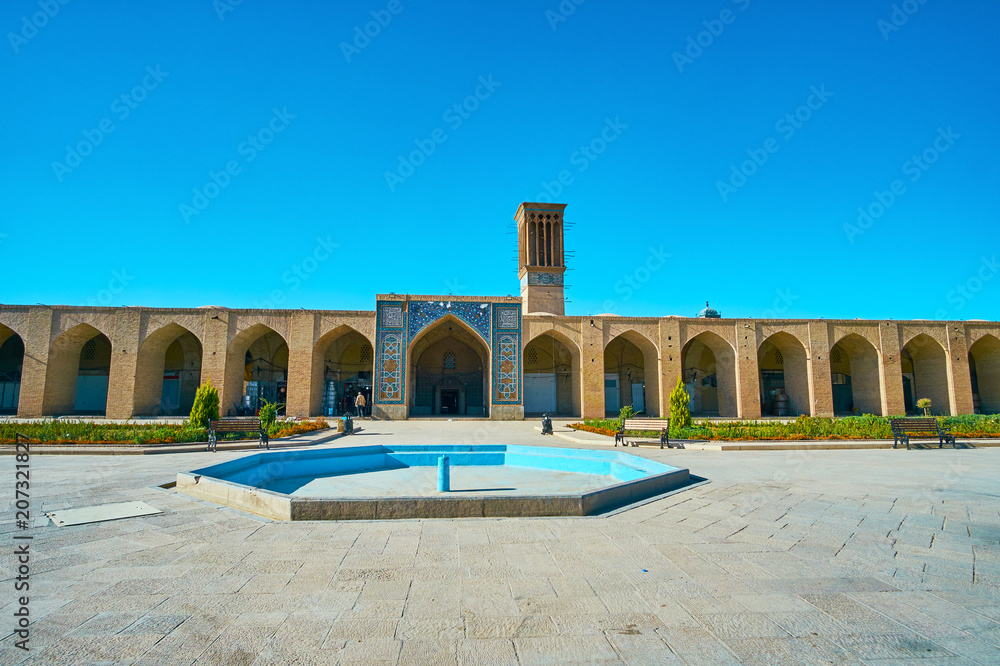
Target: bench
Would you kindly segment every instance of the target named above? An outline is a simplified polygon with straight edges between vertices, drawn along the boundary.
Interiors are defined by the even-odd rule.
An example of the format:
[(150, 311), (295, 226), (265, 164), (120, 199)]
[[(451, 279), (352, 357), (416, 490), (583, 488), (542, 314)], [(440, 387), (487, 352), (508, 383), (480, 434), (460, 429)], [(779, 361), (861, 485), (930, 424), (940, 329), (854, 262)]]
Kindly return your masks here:
[(895, 449), (900, 442), (905, 443), (908, 450), (910, 449), (910, 436), (923, 439), (937, 439), (940, 449), (944, 444), (949, 443), (955, 448), (956, 444), (954, 436), (947, 429), (942, 429), (935, 418), (890, 418), (890, 423), (894, 440), (893, 448)]
[(619, 442), (624, 446), (631, 444), (633, 446), (638, 446), (638, 442), (634, 439), (626, 438), (625, 432), (628, 430), (633, 431), (653, 431), (660, 430), (660, 436), (659, 442), (661, 450), (665, 443), (670, 449), (675, 447), (669, 442), (669, 425), (670, 419), (648, 418), (632, 418), (624, 420), (615, 435), (615, 446), (618, 446)]
[(263, 447), (269, 449), (269, 436), (261, 424), (260, 417), (229, 417), (216, 420), (211, 420), (209, 426), (208, 450), (217, 451), (217, 433), (256, 433), (259, 437), (258, 448)]

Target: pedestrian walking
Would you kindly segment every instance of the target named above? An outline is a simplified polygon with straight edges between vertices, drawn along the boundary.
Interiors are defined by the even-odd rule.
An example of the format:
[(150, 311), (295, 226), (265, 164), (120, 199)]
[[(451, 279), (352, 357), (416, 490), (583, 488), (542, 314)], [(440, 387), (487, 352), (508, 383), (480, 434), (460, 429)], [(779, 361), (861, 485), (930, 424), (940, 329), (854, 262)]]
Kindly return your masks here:
[(355, 400), (355, 404), (357, 416), (360, 417), (364, 416), (366, 405), (366, 400), (364, 394), (361, 392), (359, 392)]

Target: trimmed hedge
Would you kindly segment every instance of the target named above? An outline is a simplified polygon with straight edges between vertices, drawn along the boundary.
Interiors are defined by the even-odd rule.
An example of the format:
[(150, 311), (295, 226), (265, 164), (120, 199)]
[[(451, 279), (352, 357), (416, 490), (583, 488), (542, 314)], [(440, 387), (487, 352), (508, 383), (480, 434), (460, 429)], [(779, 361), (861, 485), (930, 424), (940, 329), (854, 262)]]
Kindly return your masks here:
[[(870, 415), (856, 417), (824, 418), (800, 416), (794, 422), (782, 423), (776, 421), (752, 422), (745, 421), (725, 422), (701, 421), (686, 428), (671, 427), (670, 436), (677, 439), (740, 441), (765, 440), (883, 440), (892, 438), (888, 418)], [(937, 416), (938, 422), (957, 436), (968, 438), (1000, 438), (1000, 415)], [(613, 436), (620, 423), (619, 419), (585, 419), (583, 424), (574, 424), (570, 426), (578, 429)], [(660, 436), (658, 432), (648, 431), (636, 432), (628, 431), (631, 436), (652, 438)]]

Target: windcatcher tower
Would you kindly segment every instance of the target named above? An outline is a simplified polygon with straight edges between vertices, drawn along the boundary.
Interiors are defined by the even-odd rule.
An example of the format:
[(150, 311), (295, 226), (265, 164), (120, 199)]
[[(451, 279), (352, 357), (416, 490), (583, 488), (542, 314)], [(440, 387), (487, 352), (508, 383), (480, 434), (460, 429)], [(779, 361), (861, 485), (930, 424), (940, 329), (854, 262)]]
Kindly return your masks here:
[(518, 233), (518, 255), (522, 305), (522, 314), (547, 313), (561, 316), (565, 314), (564, 285), (565, 262), (564, 257), (564, 210), (567, 204), (554, 204), (525, 202), (520, 205), (515, 216)]

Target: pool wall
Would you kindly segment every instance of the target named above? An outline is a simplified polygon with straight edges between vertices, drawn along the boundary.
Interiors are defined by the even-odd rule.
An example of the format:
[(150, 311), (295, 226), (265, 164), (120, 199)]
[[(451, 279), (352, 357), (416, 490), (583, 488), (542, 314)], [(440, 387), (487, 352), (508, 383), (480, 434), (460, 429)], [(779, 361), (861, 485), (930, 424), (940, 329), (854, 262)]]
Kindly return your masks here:
[[(689, 483), (689, 471), (628, 454), (616, 452), (524, 446), (485, 445), (481, 446), (376, 446), (257, 454), (177, 475), (177, 490), (192, 496), (278, 520), (366, 520), (414, 518), (585, 516), (604, 512), (680, 488)], [(452, 465), (510, 465), (615, 477), (619, 483), (584, 493), (529, 496), (496, 495), (371, 498), (316, 498), (298, 497), (257, 487), (276, 477), (320, 476), (415, 466), (436, 466), (440, 455), (448, 455)]]

